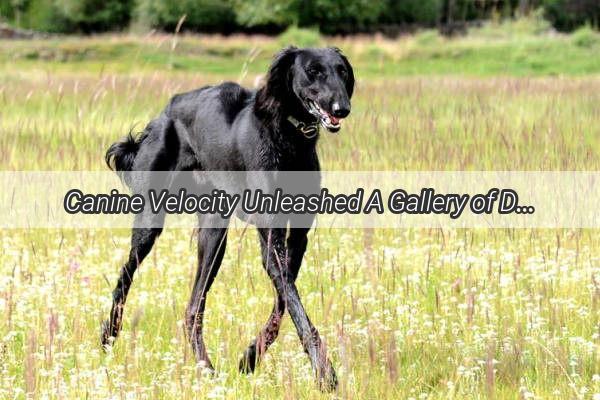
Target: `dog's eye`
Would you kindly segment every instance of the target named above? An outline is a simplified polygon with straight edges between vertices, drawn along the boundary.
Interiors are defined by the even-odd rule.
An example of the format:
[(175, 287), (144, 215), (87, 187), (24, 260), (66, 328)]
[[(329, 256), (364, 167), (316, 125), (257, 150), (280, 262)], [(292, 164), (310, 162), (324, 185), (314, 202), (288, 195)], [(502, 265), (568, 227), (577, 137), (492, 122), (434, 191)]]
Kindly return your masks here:
[(343, 66), (339, 66), (338, 69), (338, 73), (345, 79), (347, 78), (348, 74), (347, 70)]
[(320, 77), (322, 73), (322, 70), (317, 66), (312, 66), (307, 69), (307, 73), (310, 77), (315, 78)]

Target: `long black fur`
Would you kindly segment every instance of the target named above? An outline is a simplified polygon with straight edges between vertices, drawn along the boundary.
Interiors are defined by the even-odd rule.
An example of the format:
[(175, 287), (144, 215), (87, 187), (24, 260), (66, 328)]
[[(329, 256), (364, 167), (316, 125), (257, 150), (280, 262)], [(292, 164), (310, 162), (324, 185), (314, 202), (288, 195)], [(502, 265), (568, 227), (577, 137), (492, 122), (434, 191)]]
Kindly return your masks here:
[(123, 141), (113, 143), (106, 152), (105, 159), (106, 163), (110, 168), (120, 172), (125, 171), (131, 171), (137, 153), (141, 142), (143, 142), (145, 135), (143, 134), (136, 138), (131, 131)]
[[(136, 171), (319, 171), (316, 143), (319, 136), (306, 137), (288, 120), (289, 116), (306, 124), (313, 124), (319, 120), (310, 104), (315, 103), (325, 112), (335, 120), (346, 117), (350, 111), (350, 101), (354, 87), (354, 77), (351, 65), (338, 49), (298, 49), (290, 46), (277, 55), (269, 69), (264, 86), (257, 90), (250, 90), (231, 82), (206, 87), (174, 96), (161, 114), (149, 123), (139, 137), (128, 135), (125, 139), (110, 146), (106, 154), (106, 163), (119, 173)], [(316, 329), (308, 319), (294, 283), (306, 249), (308, 229), (302, 227), (290, 216), (290, 229), (259, 229), (264, 266), (276, 289), (277, 294), (272, 312), (264, 328), (246, 350), (240, 362), (240, 371), (252, 372), (267, 348), (276, 338), (284, 311), (288, 310), (323, 389), (334, 389), (337, 383), (335, 374)], [(203, 319), (206, 296), (221, 264), (226, 244), (227, 228), (201, 229), (198, 240), (199, 263), (192, 296), (186, 312), (187, 330), (197, 361), (212, 369), (202, 336)], [(109, 318), (103, 325), (102, 344), (109, 345), (121, 329), (123, 308), (136, 268), (149, 253), (162, 228), (138, 228), (133, 230), (130, 254), (113, 293), (113, 305)], [(131, 186), (139, 190), (143, 182), (125, 180)]]

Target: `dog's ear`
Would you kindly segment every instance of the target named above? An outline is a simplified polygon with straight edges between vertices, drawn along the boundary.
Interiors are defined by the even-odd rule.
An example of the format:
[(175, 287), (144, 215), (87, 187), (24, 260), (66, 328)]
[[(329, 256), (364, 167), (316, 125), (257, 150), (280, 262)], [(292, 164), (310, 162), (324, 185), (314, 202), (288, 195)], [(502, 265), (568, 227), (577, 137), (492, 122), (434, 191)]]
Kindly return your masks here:
[(348, 97), (351, 97), (353, 93), (355, 83), (355, 79), (352, 66), (346, 57), (339, 48), (335, 47), (331, 47), (340, 57), (345, 65), (348, 75), (345, 84)]
[(290, 90), (289, 86), (291, 81), (291, 69), (298, 51), (297, 47), (289, 47), (280, 51), (274, 58), (274, 60), (270, 67), (263, 87), (258, 90), (255, 105), (255, 110), (259, 116), (266, 120), (270, 119), (273, 120), (277, 119), (283, 101), (288, 94)]
[(290, 82), (291, 72), (292, 66), (296, 57), (298, 50), (296, 47), (290, 46), (280, 51), (274, 58), (273, 62), (270, 66), (266, 80), (265, 88), (267, 93), (271, 96), (278, 97), (287, 94)]

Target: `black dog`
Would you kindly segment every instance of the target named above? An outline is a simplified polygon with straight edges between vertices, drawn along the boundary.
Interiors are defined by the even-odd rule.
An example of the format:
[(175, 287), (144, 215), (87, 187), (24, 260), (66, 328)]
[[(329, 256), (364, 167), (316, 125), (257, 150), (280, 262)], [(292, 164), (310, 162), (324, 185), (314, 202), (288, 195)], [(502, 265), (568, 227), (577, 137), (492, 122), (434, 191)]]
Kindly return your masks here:
[[(150, 122), (139, 138), (129, 137), (112, 145), (105, 154), (108, 165), (118, 171), (320, 171), (316, 148), (320, 124), (332, 133), (340, 130), (340, 120), (349, 114), (354, 82), (353, 68), (337, 48), (299, 49), (293, 47), (282, 50), (275, 58), (269, 70), (265, 85), (257, 91), (248, 90), (234, 83), (206, 87), (173, 97), (159, 117)], [(308, 228), (298, 227), (293, 218), (288, 216), (290, 229), (277, 228), (259, 228), (263, 264), (277, 291), (274, 307), (266, 325), (245, 352), (240, 363), (240, 371), (252, 372), (269, 346), (277, 337), (282, 317), (287, 306), (302, 343), (317, 374), (320, 387), (325, 390), (333, 390), (337, 383), (336, 376), (317, 331), (309, 319), (300, 300), (295, 282), (307, 245)], [(197, 360), (212, 370), (202, 335), (203, 318), (207, 293), (219, 269), (225, 251), (227, 232), (225, 228), (201, 228), (198, 237), (199, 265), (186, 315), (187, 332)], [(127, 263), (123, 266), (114, 292), (110, 319), (103, 323), (102, 343), (107, 346), (118, 334), (122, 324), (123, 307), (136, 269), (150, 251), (162, 228), (134, 228), (132, 234), (131, 249)]]

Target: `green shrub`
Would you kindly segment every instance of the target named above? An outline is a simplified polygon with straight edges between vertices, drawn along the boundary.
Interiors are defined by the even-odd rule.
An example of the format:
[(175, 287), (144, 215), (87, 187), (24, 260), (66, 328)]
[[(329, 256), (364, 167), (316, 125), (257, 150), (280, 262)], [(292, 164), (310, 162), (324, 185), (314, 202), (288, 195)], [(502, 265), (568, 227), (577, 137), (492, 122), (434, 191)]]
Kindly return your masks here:
[(61, 11), (56, 1), (42, 0), (30, 0), (26, 5), (17, 24), (22, 27), (45, 32), (59, 33), (75, 31), (77, 27)]
[(186, 30), (215, 31), (226, 33), (232, 31), (235, 27), (235, 15), (232, 3), (228, 0), (137, 0), (134, 14), (136, 22), (143, 26), (162, 29), (171, 31), (174, 30), (182, 16), (186, 16), (182, 29)]
[(544, 18), (543, 14), (543, 10), (539, 9), (530, 13), (530, 15), (517, 18), (512, 24), (512, 29), (514, 33), (523, 34), (530, 34), (537, 35), (548, 32), (551, 28), (550, 23)]
[(426, 30), (419, 33), (415, 35), (415, 41), (417, 45), (424, 46), (433, 45), (438, 44), (441, 38), (438, 31), (430, 29), (431, 30)]
[(53, 32), (82, 32), (86, 33), (122, 29), (128, 25), (133, 4), (133, 0), (20, 0), (11, 2), (13, 6), (13, 22), (18, 26), (40, 31)]
[(543, 7), (545, 12), (545, 16), (552, 24), (555, 28), (561, 31), (571, 31), (587, 23), (593, 24), (597, 27), (600, 22), (600, 2), (597, 0), (543, 0)]
[(299, 20), (299, 1), (295, 0), (254, 0), (250, 1), (244, 0), (235, 0), (235, 5), (236, 21), (241, 25), (246, 27), (269, 26), (284, 27), (298, 24)]
[(56, 0), (56, 7), (60, 15), (79, 30), (85, 32), (92, 32), (122, 29), (128, 25), (133, 5), (133, 0)]
[(317, 26), (322, 33), (351, 33), (370, 29), (379, 22), (380, 17), (386, 6), (385, 1), (359, 0), (260, 0), (246, 1), (236, 0), (236, 12), (238, 22), (245, 26), (264, 26), (273, 25), (281, 27), (296, 25), (303, 28)]
[(440, 17), (442, 9), (442, 0), (408, 0), (398, 1), (390, 0), (386, 8), (381, 17), (383, 22), (399, 24), (416, 24), (428, 26), (432, 26), (436, 24)]
[(321, 37), (319, 33), (316, 29), (303, 29), (296, 26), (291, 26), (279, 36), (278, 41), (281, 46), (288, 46), (293, 45), (299, 47), (314, 47), (318, 46), (321, 42)]
[(592, 29), (587, 25), (578, 29), (572, 34), (571, 39), (574, 45), (585, 48), (589, 48), (594, 46), (600, 43), (600, 35)]
[(386, 4), (382, 1), (362, 0), (314, 0), (307, 3), (306, 11), (303, 15), (304, 19), (299, 22), (300, 26), (307, 26), (317, 24), (322, 32), (327, 34), (338, 33), (350, 33), (367, 30), (374, 26), (379, 20), (382, 13), (385, 9)]
[(13, 20), (15, 19), (15, 8), (14, 0), (0, 0), (0, 21)]

